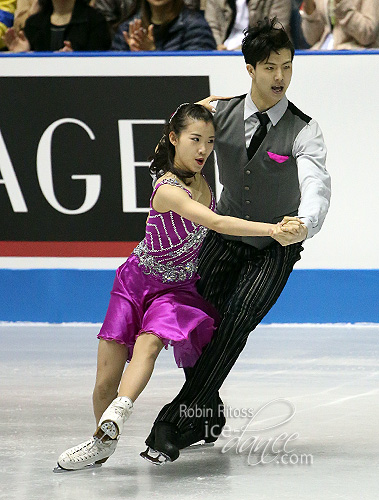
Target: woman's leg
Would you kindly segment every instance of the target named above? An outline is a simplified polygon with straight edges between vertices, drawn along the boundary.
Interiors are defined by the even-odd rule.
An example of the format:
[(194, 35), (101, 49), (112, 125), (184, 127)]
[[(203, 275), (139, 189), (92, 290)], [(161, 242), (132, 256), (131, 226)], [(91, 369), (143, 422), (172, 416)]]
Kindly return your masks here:
[[(115, 346), (99, 346), (99, 356), (100, 360), (97, 380), (94, 393), (94, 401), (96, 401), (96, 413), (104, 408), (100, 415), (97, 415), (97, 423), (106, 434), (109, 429), (112, 438), (122, 432), (123, 423), (131, 413), (134, 402), (146, 386), (154, 369), (155, 361), (164, 344), (157, 336), (143, 332), (136, 340), (131, 361), (122, 376), (117, 396), (117, 390), (121, 373), (122, 352)], [(117, 429), (111, 426), (102, 427), (105, 421), (117, 423)], [(115, 359), (110, 357), (112, 353), (116, 355), (115, 367), (111, 367)]]
[(105, 410), (117, 395), (117, 392), (124, 369), (128, 353), (127, 347), (114, 341), (100, 339), (98, 348), (97, 367), (96, 381), (93, 393), (93, 405), (94, 413), (97, 425), (101, 416)]
[[(100, 338), (98, 349), (97, 371), (95, 387), (93, 393), (93, 402), (94, 412), (97, 424), (104, 411), (117, 395), (117, 391), (124, 368), (128, 353), (126, 346), (119, 344), (114, 341), (108, 341)], [(114, 453), (117, 444), (117, 440), (103, 440), (93, 437), (88, 440), (62, 453), (58, 459), (58, 469), (73, 470), (79, 470), (93, 464), (100, 464), (104, 462)]]
[(143, 332), (137, 339), (135, 344), (132, 358), (122, 377), (117, 398), (113, 400), (101, 416), (98, 425), (95, 437), (102, 439), (105, 435), (112, 439), (117, 439), (122, 432), (125, 423), (131, 414), (133, 409), (133, 404), (139, 395), (146, 386), (150, 378), (154, 368), (155, 361), (164, 344), (157, 336)]
[(146, 386), (152, 374), (156, 360), (160, 352), (164, 345), (162, 341), (155, 335), (147, 333), (141, 333), (137, 339), (135, 344), (132, 358), (122, 377), (120, 386), (118, 396), (123, 397), (128, 397), (134, 402)]
[[(123, 376), (122, 372), (127, 358), (127, 348), (113, 341), (100, 340), (98, 354), (98, 367), (93, 399), (95, 416), (99, 426), (93, 438), (73, 448), (67, 450), (58, 458), (58, 464), (61, 469), (74, 470), (82, 469), (91, 464), (100, 464), (107, 460), (114, 452), (125, 421), (131, 414), (134, 402), (145, 387), (151, 376), (156, 359), (163, 346), (162, 341), (154, 335), (143, 333), (138, 337), (134, 347), (133, 357)], [(117, 397), (117, 390), (122, 375), (122, 379)]]

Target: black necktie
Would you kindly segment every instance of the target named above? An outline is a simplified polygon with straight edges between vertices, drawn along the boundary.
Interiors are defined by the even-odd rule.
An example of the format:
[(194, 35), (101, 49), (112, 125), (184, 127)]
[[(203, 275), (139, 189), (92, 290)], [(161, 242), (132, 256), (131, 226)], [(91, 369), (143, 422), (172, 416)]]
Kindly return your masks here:
[(258, 149), (267, 133), (267, 125), (270, 120), (267, 114), (259, 113), (261, 112), (256, 112), (255, 114), (259, 120), (260, 124), (251, 139), (249, 146), (247, 150), (248, 159), (250, 160), (254, 155)]

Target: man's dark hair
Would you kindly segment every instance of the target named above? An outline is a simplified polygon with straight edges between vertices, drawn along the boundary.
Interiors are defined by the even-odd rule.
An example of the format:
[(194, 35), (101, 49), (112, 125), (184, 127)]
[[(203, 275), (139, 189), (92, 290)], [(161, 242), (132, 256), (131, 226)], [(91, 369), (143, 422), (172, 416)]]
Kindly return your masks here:
[(291, 50), (291, 61), (294, 56), (294, 47), (282, 25), (278, 22), (277, 18), (270, 19), (266, 17), (254, 26), (243, 31), (245, 36), (242, 42), (242, 51), (246, 64), (250, 64), (255, 68), (257, 63), (267, 60), (273, 51), (277, 53), (284, 48)]

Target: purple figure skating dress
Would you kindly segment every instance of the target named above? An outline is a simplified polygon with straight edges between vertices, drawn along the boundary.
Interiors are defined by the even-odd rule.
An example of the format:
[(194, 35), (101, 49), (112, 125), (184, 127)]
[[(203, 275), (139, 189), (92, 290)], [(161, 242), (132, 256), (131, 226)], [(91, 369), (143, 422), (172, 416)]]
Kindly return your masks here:
[[(148, 332), (159, 337), (166, 347), (172, 344), (176, 362), (179, 367), (192, 367), (200, 355), (204, 346), (208, 344), (219, 321), (219, 316), (214, 307), (202, 298), (196, 289), (196, 282), (199, 278), (197, 271), (197, 260), (201, 246), (207, 232), (206, 228), (190, 221), (171, 211), (163, 213), (156, 212), (152, 206), (152, 201), (159, 186), (167, 184), (183, 189), (192, 197), (190, 191), (173, 178), (167, 178), (156, 184), (151, 197), (149, 216), (147, 221), (145, 238), (140, 242), (126, 262), (118, 268), (116, 275), (106, 316), (98, 337), (107, 340), (113, 340), (128, 347), (128, 361), (130, 361), (136, 339), (141, 332)], [(215, 210), (215, 198), (212, 193), (210, 209)]]

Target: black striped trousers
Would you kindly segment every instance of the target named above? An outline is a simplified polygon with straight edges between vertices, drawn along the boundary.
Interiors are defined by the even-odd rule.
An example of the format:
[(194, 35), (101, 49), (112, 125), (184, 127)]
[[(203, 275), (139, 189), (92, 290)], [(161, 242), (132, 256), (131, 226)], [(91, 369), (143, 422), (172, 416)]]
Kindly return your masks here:
[[(191, 415), (197, 415), (196, 410), (213, 406), (216, 394), (245, 346), (249, 334), (261, 321), (277, 300), (286, 283), (296, 261), (300, 259), (302, 247), (299, 243), (283, 247), (275, 241), (269, 246), (261, 250), (238, 241), (227, 240), (211, 230), (206, 238), (199, 258), (199, 273), (201, 277), (198, 283), (198, 291), (219, 310), (222, 320), (218, 330), (200, 357), (176, 398), (162, 409), (156, 420), (175, 423), (182, 434), (200, 425)], [(182, 409), (186, 408), (188, 415)]]

